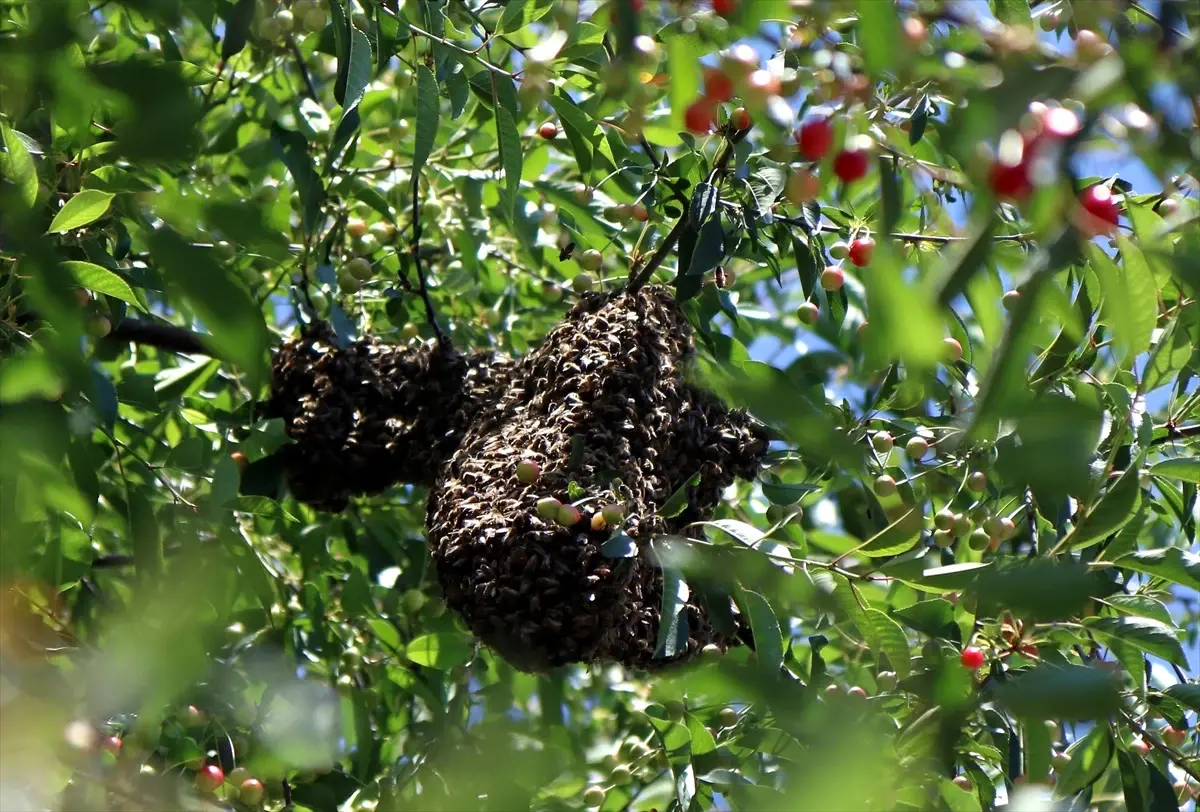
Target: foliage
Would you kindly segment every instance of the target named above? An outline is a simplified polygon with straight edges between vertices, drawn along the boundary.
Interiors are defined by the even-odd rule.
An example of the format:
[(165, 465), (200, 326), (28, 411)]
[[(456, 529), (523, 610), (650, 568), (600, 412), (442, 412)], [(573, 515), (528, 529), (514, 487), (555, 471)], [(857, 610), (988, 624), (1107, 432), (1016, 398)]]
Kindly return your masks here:
[[(1085, 807), (1172, 810), (1200, 785), (1196, 527), (1200, 252), (1196, 190), (1200, 12), (1192, 4), (1081, 0), (991, 0), (989, 15), (928, 2), (434, 0), (120, 0), (14, 0), (0, 9), (0, 550), (0, 805), (5, 808), (534, 809), (982, 809), (1040, 790)], [(275, 455), (288, 440), (281, 421), (262, 417), (272, 348), (318, 318), (344, 343), (363, 336), (527, 355), (586, 289), (670, 285), (696, 331), (696, 379), (771, 428), (777, 441), (758, 480), (737, 483), (692, 538), (653, 539), (668, 576), (664, 617), (706, 583), (731, 596), (755, 641), (651, 676), (600, 663), (524, 674), (478, 643), (441, 600), (425, 543), (425, 488), (402, 484), (329, 514), (288, 496)], [(1112, 162), (1128, 154), (1163, 191), (1137, 189)], [(823, 120), (832, 128), (793, 140), (798, 125)], [(630, 556), (635, 540), (614, 535), (612, 557)], [(660, 515), (685, 511), (678, 493)]]

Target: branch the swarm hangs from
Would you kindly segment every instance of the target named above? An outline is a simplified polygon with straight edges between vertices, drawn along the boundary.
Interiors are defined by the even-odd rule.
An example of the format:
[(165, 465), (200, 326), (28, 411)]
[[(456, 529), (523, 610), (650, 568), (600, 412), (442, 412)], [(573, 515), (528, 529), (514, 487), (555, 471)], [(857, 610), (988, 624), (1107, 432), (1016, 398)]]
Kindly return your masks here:
[[(650, 286), (636, 291), (586, 295), (536, 350), (516, 363), (492, 399), (485, 400), (431, 490), (426, 523), (431, 553), (446, 600), (479, 638), (519, 668), (536, 672), (572, 662), (613, 660), (644, 669), (665, 664), (655, 658), (663, 575), (644, 550), (629, 563), (602, 557), (600, 547), (611, 531), (591, 529), (590, 516), (607, 504), (624, 504), (628, 535), (646, 541), (658, 534), (682, 532), (690, 523), (708, 518), (734, 477), (753, 478), (767, 449), (767, 435), (743, 413), (728, 410), (711, 395), (683, 381), (683, 367), (693, 352), (691, 329), (668, 291)], [(583, 521), (569, 529), (539, 516), (535, 504), (546, 496), (567, 502), (572, 481), (584, 490)], [(702, 606), (689, 605), (690, 639), (675, 661), (692, 657), (706, 644), (732, 645), (707, 624)], [(668, 520), (655, 511), (698, 470), (701, 484), (690, 489), (688, 510)], [(535, 459), (542, 469), (539, 482), (523, 485), (516, 477), (516, 460)], [(571, 461), (575, 437), (583, 440), (582, 460)]]

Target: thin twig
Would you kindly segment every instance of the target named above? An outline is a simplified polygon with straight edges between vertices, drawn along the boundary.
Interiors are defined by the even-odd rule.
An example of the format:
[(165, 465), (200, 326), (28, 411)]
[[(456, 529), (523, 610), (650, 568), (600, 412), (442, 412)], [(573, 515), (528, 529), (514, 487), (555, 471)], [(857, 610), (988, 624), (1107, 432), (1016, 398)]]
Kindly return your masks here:
[(288, 35), (288, 44), (295, 58), (297, 66), (304, 82), (309, 97), (314, 101), (318, 101), (318, 93), (312, 78), (304, 61), (304, 58), (293, 35)]
[(1156, 429), (1165, 429), (1167, 433), (1165, 436), (1154, 439), (1148, 444), (1151, 446), (1156, 446), (1191, 437), (1200, 436), (1200, 424), (1180, 427), (1176, 427), (1169, 424), (1164, 426), (1156, 427)]
[(437, 322), (436, 315), (427, 287), (426, 278), (421, 262), (420, 247), (420, 240), (422, 232), (419, 207), (419, 189), (420, 173), (415, 173), (412, 178), (412, 215), (413, 231), (410, 242), (410, 251), (415, 267), (418, 283), (418, 291), (425, 307), (427, 320), (434, 332), (441, 346), (449, 346), (450, 342)]
[(505, 76), (511, 79), (516, 79), (514, 74), (495, 65), (483, 58), (473, 51), (458, 45), (452, 41), (440, 37), (397, 17), (389, 10), (384, 10), (412, 33), (426, 38), (451, 49), (474, 60), (491, 72)]
[(1183, 771), (1195, 779), (1200, 780), (1200, 774), (1190, 764), (1190, 760), (1174, 749), (1166, 745), (1161, 739), (1154, 735), (1138, 722), (1134, 716), (1126, 711), (1121, 712), (1127, 722), (1144, 740), (1148, 741), (1165, 754), (1168, 759)]

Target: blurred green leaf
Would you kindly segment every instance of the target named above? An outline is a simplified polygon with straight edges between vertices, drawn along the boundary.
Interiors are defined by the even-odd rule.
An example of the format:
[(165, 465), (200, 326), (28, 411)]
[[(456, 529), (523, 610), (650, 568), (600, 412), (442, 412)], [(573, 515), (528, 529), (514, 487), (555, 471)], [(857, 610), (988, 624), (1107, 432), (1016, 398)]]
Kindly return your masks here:
[(1104, 720), (1120, 709), (1119, 681), (1111, 671), (1102, 668), (1072, 665), (1042, 665), (1026, 671), (1012, 673), (1008, 681), (995, 687), (994, 696), (999, 703), (1014, 715), (1042, 725), (1042, 720), (1049, 718), (1067, 721)]
[(405, 656), (412, 662), (422, 666), (443, 670), (448, 670), (469, 660), (473, 653), (473, 646), (459, 633), (439, 632), (419, 636), (411, 641), (404, 650)]
[(902, 46), (903, 38), (899, 23), (899, 17), (894, 10), (885, 3), (880, 3), (875, 0), (858, 0), (857, 6), (858, 16), (858, 44), (868, 71), (875, 78), (881, 77), (884, 73), (895, 69), (897, 48)]
[(1151, 474), (1193, 483), (1200, 483), (1200, 457), (1181, 457), (1158, 462), (1149, 468)]
[(1118, 567), (1144, 573), (1168, 580), (1187, 588), (1196, 589), (1200, 588), (1200, 555), (1175, 547), (1153, 550), (1142, 550), (1117, 558), (1113, 563)]
[(213, 260), (207, 252), (189, 244), (170, 228), (162, 227), (150, 237), (150, 247), (153, 255), (166, 271), (171, 282), (183, 292), (198, 315), (212, 331), (208, 341), (220, 356), (239, 366), (253, 388), (265, 382), (269, 373), (266, 354), (268, 336), (262, 313), (242, 288), (228, 279), (224, 269)]
[(777, 675), (782, 664), (784, 653), (784, 643), (778, 620), (773, 610), (765, 597), (757, 592), (745, 589), (738, 589), (738, 603), (749, 619), (754, 639), (757, 665), (764, 675), (773, 677)]

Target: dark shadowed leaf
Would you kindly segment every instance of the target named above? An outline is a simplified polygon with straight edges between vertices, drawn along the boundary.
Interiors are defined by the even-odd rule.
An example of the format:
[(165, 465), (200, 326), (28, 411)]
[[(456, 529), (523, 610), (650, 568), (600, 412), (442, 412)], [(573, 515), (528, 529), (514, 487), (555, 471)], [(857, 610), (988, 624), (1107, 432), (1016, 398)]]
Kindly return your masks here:
[(1102, 668), (1072, 665), (1042, 665), (1027, 671), (1011, 674), (1008, 681), (995, 687), (994, 695), (1000, 704), (1015, 715), (1041, 724), (1047, 718), (1082, 721), (1087, 720), (1104, 720), (1120, 708), (1120, 682), (1113, 672)]

